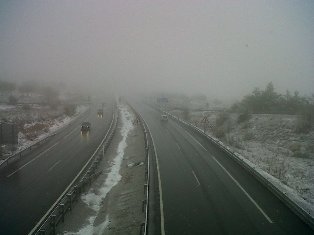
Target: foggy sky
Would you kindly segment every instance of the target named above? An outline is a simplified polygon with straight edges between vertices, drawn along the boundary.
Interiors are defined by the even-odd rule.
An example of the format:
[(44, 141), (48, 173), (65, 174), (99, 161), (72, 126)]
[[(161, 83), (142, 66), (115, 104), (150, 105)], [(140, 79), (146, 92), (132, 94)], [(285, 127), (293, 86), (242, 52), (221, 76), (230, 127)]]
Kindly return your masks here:
[(245, 95), (255, 87), (265, 87), (266, 83), (272, 81), (279, 92), (298, 90), (304, 94), (314, 93), (314, 2), (310, 0), (306, 1), (278, 0), (274, 1), (248, 0), (213, 1), (181, 0), (114, 0), (86, 1), (82, 0), (44, 1), (35, 0), (15, 1), (0, 0), (0, 80), (47, 80), (72, 82), (97, 89), (116, 90), (120, 92), (143, 91), (176, 91), (190, 94), (200, 92), (210, 97), (216, 97)]

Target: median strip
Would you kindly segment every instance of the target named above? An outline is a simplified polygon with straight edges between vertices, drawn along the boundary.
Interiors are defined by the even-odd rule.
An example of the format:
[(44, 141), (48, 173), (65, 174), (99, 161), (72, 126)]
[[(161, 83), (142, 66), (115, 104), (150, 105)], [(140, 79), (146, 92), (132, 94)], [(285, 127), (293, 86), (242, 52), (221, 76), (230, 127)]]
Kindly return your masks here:
[[(110, 162), (110, 167), (106, 169), (107, 173), (106, 175), (99, 176), (99, 179), (92, 186), (89, 190), (80, 197), (80, 205), (78, 209), (73, 213), (80, 213), (80, 210), (89, 212), (82, 215), (85, 221), (82, 227), (79, 222), (78, 225), (78, 231), (68, 231), (67, 224), (65, 224), (65, 230), (64, 234), (73, 235), (85, 234), (87, 235), (98, 234), (102, 234), (106, 230), (109, 225), (112, 226), (112, 216), (106, 207), (106, 216), (104, 221), (99, 225), (94, 224), (97, 218), (99, 220), (102, 215), (103, 209), (103, 205), (105, 200), (109, 200), (107, 197), (109, 193), (112, 193), (112, 189), (119, 184), (122, 179), (121, 170), (122, 172), (122, 163), (125, 156), (125, 151), (127, 147), (127, 140), (129, 133), (133, 130), (134, 126), (132, 124), (132, 115), (128, 111), (125, 106), (119, 105), (119, 108), (121, 120), (121, 126), (120, 133), (122, 137), (118, 145), (113, 158)], [(75, 225), (77, 222), (74, 221)], [(119, 194), (116, 195), (119, 197)]]

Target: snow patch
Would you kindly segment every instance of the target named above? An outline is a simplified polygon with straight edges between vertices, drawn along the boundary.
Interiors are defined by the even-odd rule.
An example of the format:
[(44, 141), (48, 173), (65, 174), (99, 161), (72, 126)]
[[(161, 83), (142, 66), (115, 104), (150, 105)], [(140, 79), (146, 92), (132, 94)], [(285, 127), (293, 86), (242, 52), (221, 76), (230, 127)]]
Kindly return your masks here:
[(93, 224), (96, 218), (96, 216), (92, 216), (88, 219), (89, 223), (89, 224), (82, 228), (77, 232), (65, 232), (64, 235), (75, 235), (79, 234), (86, 235), (90, 234), (92, 235), (96, 234), (97, 235), (101, 235), (103, 234), (105, 229), (109, 224), (109, 217), (107, 214), (105, 221), (94, 228)]
[(1, 104), (0, 106), (0, 110), (2, 110), (0, 111), (13, 109), (17, 106), (11, 105)]
[[(44, 132), (37, 137), (36, 139), (32, 140), (28, 140), (24, 134), (20, 132), (19, 131), (18, 136), (19, 142), (17, 152), (22, 150), (33, 145), (39, 141), (42, 140), (56, 132), (58, 130), (67, 125), (76, 119), (77, 117), (88, 109), (88, 107), (84, 105), (81, 105), (77, 107), (77, 111), (75, 115), (76, 116), (68, 117), (70, 116), (65, 116), (61, 119), (57, 119), (53, 120), (54, 123), (49, 127), (49, 131), (48, 132)], [(41, 122), (32, 122), (34, 123), (25, 124), (23, 127), (28, 128), (35, 125)]]
[(88, 223), (77, 232), (75, 233), (65, 233), (68, 235), (83, 235), (102, 234), (102, 233), (108, 224), (108, 214), (106, 221), (101, 224), (97, 226), (94, 226), (95, 221), (100, 211), (103, 202), (107, 195), (116, 184), (121, 180), (121, 176), (119, 172), (121, 167), (122, 162), (127, 145), (126, 141), (129, 133), (134, 128), (133, 124), (133, 116), (128, 110), (126, 106), (119, 105), (119, 109), (121, 114), (122, 126), (120, 132), (122, 136), (122, 139), (118, 146), (117, 150), (117, 154), (113, 161), (109, 172), (105, 181), (99, 189), (91, 189), (85, 194), (81, 196), (82, 201), (90, 208), (95, 212), (95, 215), (88, 218)]

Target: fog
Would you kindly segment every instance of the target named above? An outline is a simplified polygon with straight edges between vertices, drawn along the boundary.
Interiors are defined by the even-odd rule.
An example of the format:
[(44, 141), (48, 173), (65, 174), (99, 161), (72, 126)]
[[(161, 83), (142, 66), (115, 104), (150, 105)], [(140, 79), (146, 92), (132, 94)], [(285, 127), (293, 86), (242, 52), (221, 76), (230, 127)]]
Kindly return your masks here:
[(310, 95), (314, 90), (314, 1), (302, 1), (273, 0), (265, 1), (208, 1), (175, 0), (133, 1), (107, 0), (95, 1), (74, 0), (59, 1), (0, 1), (0, 80), (23, 81), (29, 80), (63, 82), (69, 85), (85, 87), (89, 89), (126, 93), (137, 92), (182, 92), (187, 94), (202, 93), (210, 97), (227, 98), (236, 98), (251, 92), (254, 87), (264, 87), (271, 80), (278, 91), (283, 92), (287, 89)]

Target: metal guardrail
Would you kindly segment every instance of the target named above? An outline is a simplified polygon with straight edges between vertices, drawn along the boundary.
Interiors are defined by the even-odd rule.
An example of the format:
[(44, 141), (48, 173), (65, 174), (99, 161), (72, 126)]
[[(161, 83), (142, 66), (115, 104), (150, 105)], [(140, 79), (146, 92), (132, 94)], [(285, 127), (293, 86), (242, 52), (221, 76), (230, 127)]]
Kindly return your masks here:
[[(0, 168), (3, 167), (7, 166), (9, 165), (11, 160), (18, 158), (21, 158), (25, 152), (29, 152), (30, 151), (37, 146), (43, 143), (52, 137), (56, 135), (66, 127), (72, 124), (72, 122), (69, 122), (68, 124), (57, 130), (51, 134), (42, 139), (41, 139), (37, 141), (31, 145), (26, 147), (10, 156), (3, 160), (4, 161), (0, 163)], [(82, 115), (86, 115), (86, 114), (89, 110), (89, 109), (85, 111), (85, 112), (78, 116), (77, 117), (74, 121), (75, 121)]]
[(139, 120), (144, 133), (145, 150), (146, 158), (146, 164), (145, 179), (146, 181), (144, 185), (145, 200), (143, 202), (143, 206), (142, 208), (145, 213), (145, 221), (142, 223), (140, 233), (142, 235), (146, 235), (148, 234), (149, 214), (149, 197), (150, 177), (150, 160), (149, 147), (150, 145), (148, 139), (148, 135), (150, 135), (149, 131), (148, 130), (147, 125), (141, 115), (128, 103), (127, 103), (136, 116), (138, 120)]
[[(273, 193), (283, 202), (298, 216), (314, 230), (314, 215), (308, 210), (304, 208), (295, 201), (289, 197), (289, 192), (284, 192), (277, 187), (274, 183), (270, 181), (266, 178), (258, 171), (253, 167), (246, 162), (225, 146), (223, 145), (221, 141), (217, 140), (204, 132), (204, 131), (190, 123), (186, 122), (179, 118), (173, 115), (168, 112), (166, 112), (172, 119), (189, 127), (196, 131), (213, 143), (226, 153), (230, 157), (234, 160), (241, 166), (249, 172), (260, 182), (268, 189)], [(161, 112), (165, 112), (159, 109), (157, 109)]]
[[(42, 218), (37, 224), (29, 233), (28, 235), (56, 235), (56, 227), (62, 222), (64, 222), (65, 216), (68, 212), (72, 210), (73, 203), (77, 201), (80, 195), (84, 190), (86, 185), (90, 185), (93, 179), (103, 172), (100, 171), (96, 172), (97, 167), (106, 150), (107, 150), (112, 139), (117, 125), (118, 117), (118, 112), (116, 112), (116, 107), (114, 106), (113, 114), (111, 122), (109, 129), (100, 144), (85, 165), (53, 205)], [(102, 154), (99, 154), (99, 151), (102, 146)]]

